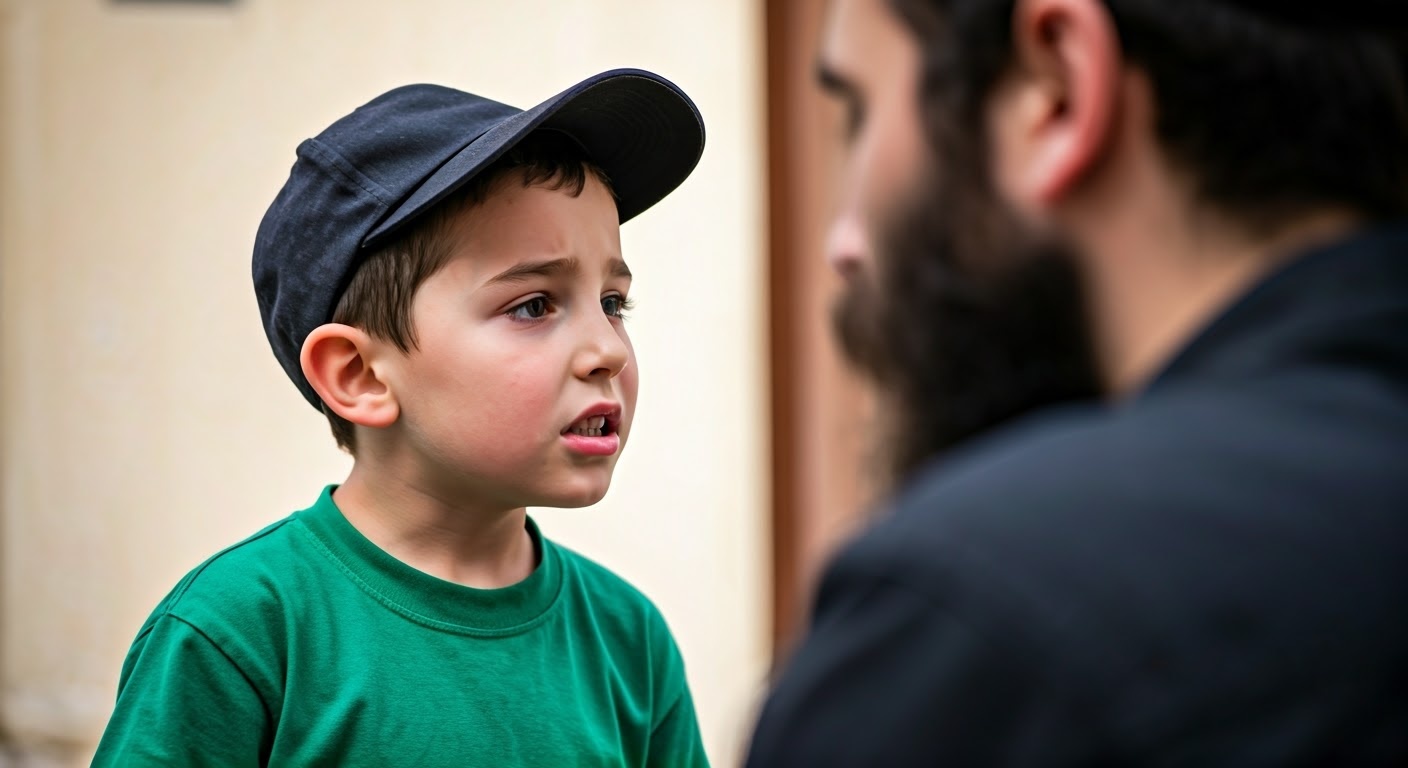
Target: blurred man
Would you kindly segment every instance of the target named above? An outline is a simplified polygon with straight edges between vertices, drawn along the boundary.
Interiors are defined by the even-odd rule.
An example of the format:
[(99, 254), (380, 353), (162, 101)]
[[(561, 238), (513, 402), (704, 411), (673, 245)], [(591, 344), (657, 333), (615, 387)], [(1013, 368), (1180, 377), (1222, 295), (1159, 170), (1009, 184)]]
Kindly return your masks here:
[(895, 494), (884, 517), (829, 564), (809, 632), (764, 706), (749, 765), (1408, 765), (1408, 222), (1408, 95), (1400, 44), (1404, 15), (1394, 2), (1220, 0), (833, 0), (819, 76), (848, 109), (848, 173), (828, 257), (849, 283), (837, 316), (843, 347), (883, 393)]

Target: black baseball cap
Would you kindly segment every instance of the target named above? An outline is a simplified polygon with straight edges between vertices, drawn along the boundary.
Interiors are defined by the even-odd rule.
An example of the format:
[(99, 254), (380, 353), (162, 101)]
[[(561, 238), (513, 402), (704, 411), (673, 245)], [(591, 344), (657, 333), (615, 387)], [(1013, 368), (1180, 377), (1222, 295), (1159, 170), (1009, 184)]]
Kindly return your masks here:
[(256, 235), (252, 265), (256, 296), (267, 337), (280, 364), (312, 405), (319, 408), (322, 402), (302, 373), (300, 355), (303, 341), (314, 328), (330, 321), (337, 303), (362, 258), (495, 161), (529, 133), (549, 129), (571, 137), (610, 180), (622, 224), (664, 198), (692, 172), (702, 153), (705, 135), (701, 114), (688, 96), (670, 81), (643, 70), (619, 69), (592, 76), (527, 111), (445, 86), (421, 84), (396, 88), (368, 102), (298, 147), (291, 175), (264, 216)]

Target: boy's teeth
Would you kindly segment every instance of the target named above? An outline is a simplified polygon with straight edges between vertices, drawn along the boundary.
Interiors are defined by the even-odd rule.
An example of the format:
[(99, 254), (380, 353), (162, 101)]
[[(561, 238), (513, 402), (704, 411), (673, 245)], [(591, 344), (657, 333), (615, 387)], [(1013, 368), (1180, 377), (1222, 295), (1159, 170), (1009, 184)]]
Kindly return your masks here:
[(588, 435), (586, 437), (600, 437), (607, 425), (607, 417), (603, 416), (590, 416), (572, 425), (572, 434)]
[(586, 418), (572, 425), (570, 431), (575, 434), (583, 436), (603, 436), (606, 421), (606, 417), (602, 416), (595, 416)]

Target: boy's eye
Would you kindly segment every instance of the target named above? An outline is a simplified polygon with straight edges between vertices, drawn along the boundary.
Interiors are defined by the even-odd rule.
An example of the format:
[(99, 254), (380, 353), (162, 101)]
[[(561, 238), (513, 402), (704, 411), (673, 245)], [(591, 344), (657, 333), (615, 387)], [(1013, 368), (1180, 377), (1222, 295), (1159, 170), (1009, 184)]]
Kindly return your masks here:
[(524, 320), (541, 319), (548, 314), (551, 306), (548, 297), (540, 296), (528, 300), (512, 308), (508, 314), (515, 319)]
[(625, 317), (626, 311), (630, 309), (632, 305), (628, 299), (619, 295), (610, 295), (601, 300), (603, 310), (608, 316), (617, 317)]

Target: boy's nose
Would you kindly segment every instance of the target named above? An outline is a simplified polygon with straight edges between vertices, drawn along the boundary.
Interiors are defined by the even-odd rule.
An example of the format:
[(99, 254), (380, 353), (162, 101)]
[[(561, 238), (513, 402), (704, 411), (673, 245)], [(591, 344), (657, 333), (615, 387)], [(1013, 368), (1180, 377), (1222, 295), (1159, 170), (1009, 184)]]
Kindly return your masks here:
[(604, 315), (591, 320), (580, 344), (574, 365), (576, 375), (584, 379), (599, 376), (614, 378), (626, 368), (629, 358), (629, 348), (620, 330)]

